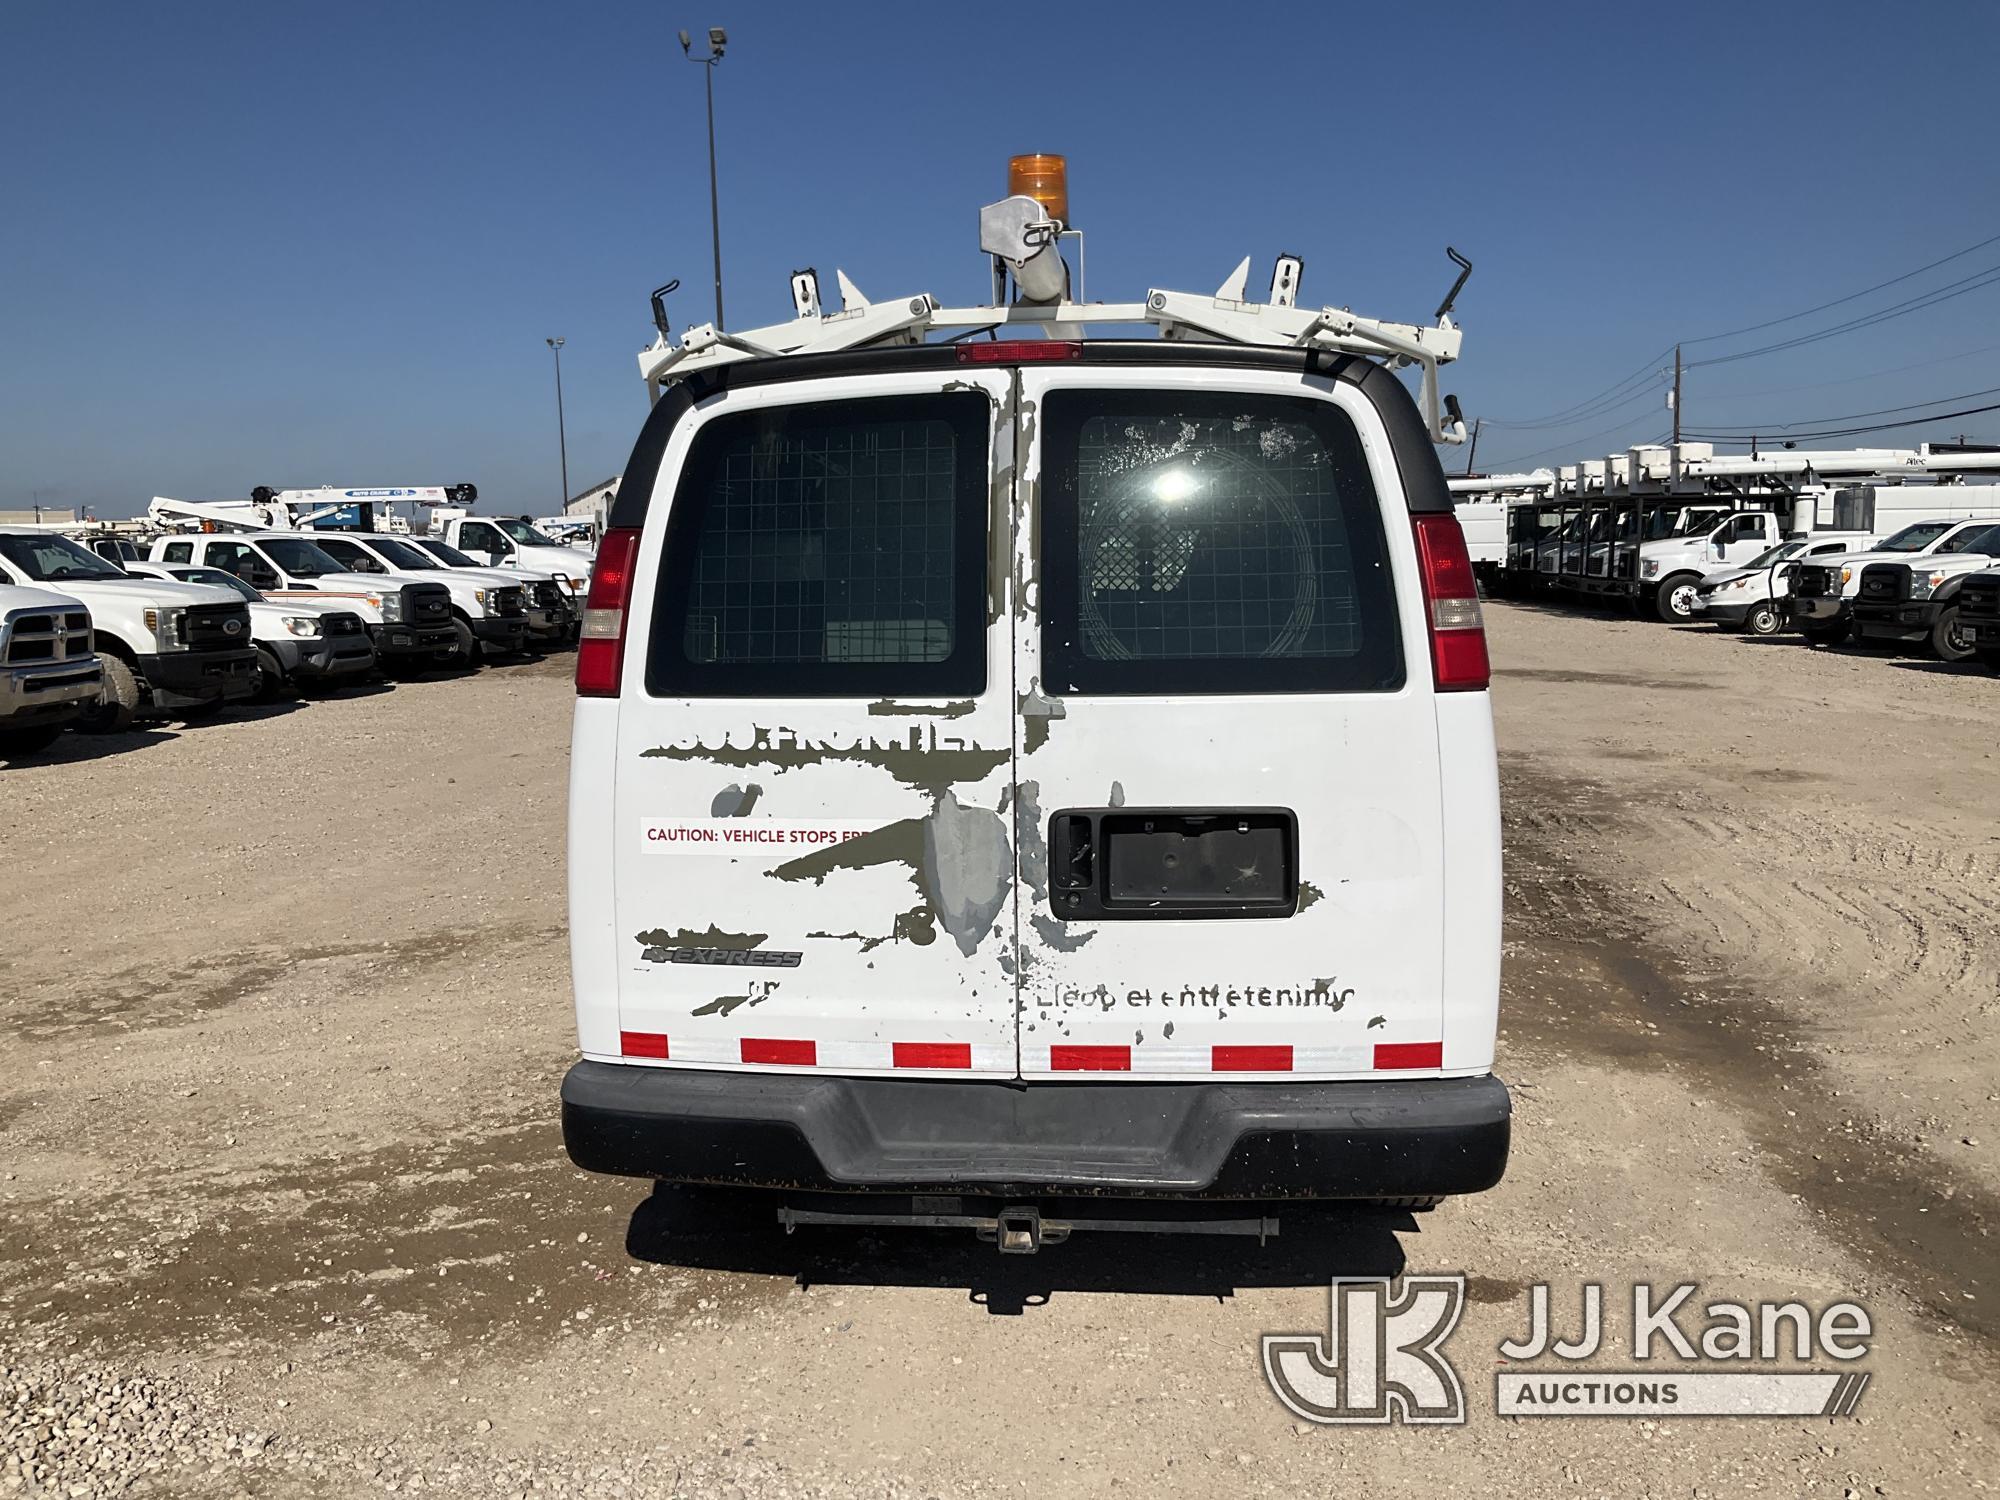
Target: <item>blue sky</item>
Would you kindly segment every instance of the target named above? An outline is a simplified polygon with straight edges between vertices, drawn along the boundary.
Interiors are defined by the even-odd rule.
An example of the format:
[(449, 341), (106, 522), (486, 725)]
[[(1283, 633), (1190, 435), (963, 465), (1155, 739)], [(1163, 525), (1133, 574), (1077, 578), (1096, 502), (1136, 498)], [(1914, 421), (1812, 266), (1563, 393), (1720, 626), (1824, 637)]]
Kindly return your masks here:
[[(1784, 315), (1893, 276), (2000, 232), (1991, 76), (2000, 7), (1982, 5), (1376, 6), (1075, 5), (1036, 9), (933, 5), (394, 4), (205, 4), (14, 4), (2, 9), (0, 284), (0, 510), (40, 502), (129, 515), (152, 495), (241, 496), (253, 485), (478, 483), (489, 508), (552, 510), (560, 492), (547, 335), (562, 334), (573, 488), (619, 469), (645, 410), (633, 356), (649, 336), (646, 292), (677, 275), (676, 324), (709, 316), (708, 212), (700, 69), (682, 60), (673, 31), (726, 25), (732, 42), (717, 77), (726, 291), (736, 327), (785, 317), (790, 269), (843, 267), (869, 295), (979, 296), (974, 208), (1001, 195), (1010, 152), (1065, 151), (1095, 298), (1135, 297), (1151, 284), (1209, 290), (1247, 253), (1260, 287), (1275, 251), (1305, 256), (1304, 300), (1422, 319), (1448, 284), (1447, 242), (1478, 264), (1460, 304), (1467, 354), (1448, 380), (1470, 415), (1528, 420), (1587, 400), (1675, 341)], [(2000, 286), (1849, 336), (1689, 375), (1689, 427), (1840, 416), (2000, 386)], [(1602, 453), (1666, 429), (1653, 394), (1564, 428), (1487, 428), (1480, 460)], [(1999, 243), (1876, 297), (1703, 352), (1722, 353), (1813, 329), (2000, 263)], [(2000, 413), (1864, 441), (2000, 434)]]

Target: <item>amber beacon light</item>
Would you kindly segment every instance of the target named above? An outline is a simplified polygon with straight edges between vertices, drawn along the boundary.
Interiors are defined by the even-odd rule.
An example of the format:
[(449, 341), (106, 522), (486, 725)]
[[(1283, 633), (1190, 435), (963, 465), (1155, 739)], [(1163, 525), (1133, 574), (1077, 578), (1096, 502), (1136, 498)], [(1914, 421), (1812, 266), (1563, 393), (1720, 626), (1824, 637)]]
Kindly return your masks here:
[(1030, 197), (1040, 204), (1049, 217), (1069, 226), (1070, 222), (1068, 202), (1065, 157), (1044, 153), (1012, 156), (1009, 163), (1009, 194)]

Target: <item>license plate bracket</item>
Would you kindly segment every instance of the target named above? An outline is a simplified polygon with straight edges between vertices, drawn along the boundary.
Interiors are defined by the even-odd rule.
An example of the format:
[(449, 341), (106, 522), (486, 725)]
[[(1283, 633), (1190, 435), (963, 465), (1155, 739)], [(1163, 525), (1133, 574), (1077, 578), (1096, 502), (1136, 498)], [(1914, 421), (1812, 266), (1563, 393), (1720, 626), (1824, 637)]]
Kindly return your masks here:
[(1298, 907), (1298, 834), (1295, 814), (1285, 808), (1121, 808), (1060, 809), (1050, 817), (1050, 909), (1063, 920), (1290, 917)]

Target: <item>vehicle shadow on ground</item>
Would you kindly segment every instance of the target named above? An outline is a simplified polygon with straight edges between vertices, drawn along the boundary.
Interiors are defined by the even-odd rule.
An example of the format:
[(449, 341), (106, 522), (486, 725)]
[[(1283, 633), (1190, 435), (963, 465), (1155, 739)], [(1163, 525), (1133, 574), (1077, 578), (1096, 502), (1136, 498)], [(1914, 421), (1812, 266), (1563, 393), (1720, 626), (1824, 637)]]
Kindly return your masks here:
[(785, 1276), (800, 1286), (883, 1286), (965, 1290), (968, 1301), (997, 1316), (1017, 1316), (1050, 1303), (1057, 1294), (1113, 1293), (1225, 1299), (1247, 1288), (1323, 1286), (1335, 1277), (1396, 1277), (1407, 1261), (1399, 1235), (1419, 1231), (1416, 1215), (1404, 1210), (1329, 1207), (1277, 1212), (1281, 1232), (1261, 1245), (1255, 1237), (1159, 1233), (1083, 1232), (1031, 1255), (1002, 1254), (968, 1229), (883, 1229), (806, 1225), (789, 1234), (773, 1223), (713, 1234), (690, 1228), (673, 1190), (664, 1186), (634, 1209), (625, 1246), (633, 1258), (665, 1266)]
[(184, 730), (157, 725), (150, 725), (112, 733), (92, 733), (68, 730), (47, 748), (13, 758), (0, 753), (0, 766), (58, 765), (83, 763), (114, 755), (138, 751), (178, 739)]
[(1903, 658), (1892, 661), (1891, 665), (1903, 670), (1943, 675), (1967, 677), (1993, 676), (1991, 671), (1976, 659), (1950, 662), (1919, 658)]
[(361, 680), (309, 685), (300, 689), (300, 697), (307, 704), (363, 699), (393, 693), (397, 687), (395, 681), (384, 678), (371, 678)]

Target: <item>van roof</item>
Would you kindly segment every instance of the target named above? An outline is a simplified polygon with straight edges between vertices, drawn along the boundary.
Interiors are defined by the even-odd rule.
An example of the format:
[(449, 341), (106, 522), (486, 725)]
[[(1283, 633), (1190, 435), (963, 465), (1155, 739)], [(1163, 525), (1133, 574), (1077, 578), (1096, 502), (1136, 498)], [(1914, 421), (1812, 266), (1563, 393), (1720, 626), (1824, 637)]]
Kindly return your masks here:
[[(1422, 415), (1408, 389), (1388, 367), (1362, 355), (1318, 349), (1231, 345), (1160, 339), (1132, 340), (1081, 340), (1063, 366), (1234, 368), (1294, 372), (1353, 385), (1370, 400), (1383, 420), (1402, 479), (1408, 510), (1413, 513), (1450, 512), (1454, 505)], [(964, 356), (965, 345), (940, 343), (850, 349), (708, 366), (679, 378), (655, 403), (635, 445), (607, 520), (611, 528), (638, 528), (645, 524), (656, 477), (674, 426), (699, 403), (736, 388), (864, 375), (981, 367)]]

